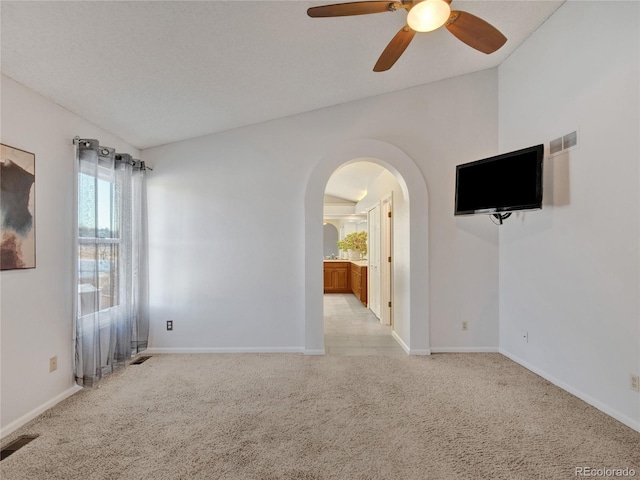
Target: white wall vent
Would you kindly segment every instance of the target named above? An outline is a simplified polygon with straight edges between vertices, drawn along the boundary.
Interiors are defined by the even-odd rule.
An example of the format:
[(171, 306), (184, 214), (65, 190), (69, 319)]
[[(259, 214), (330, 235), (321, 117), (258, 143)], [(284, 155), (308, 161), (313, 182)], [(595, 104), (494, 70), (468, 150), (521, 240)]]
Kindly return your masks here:
[(567, 149), (573, 147), (577, 145), (577, 131), (574, 131), (564, 136), (563, 137), (563, 149)]
[(578, 137), (577, 130), (562, 136), (550, 141), (549, 147), (549, 151), (550, 155), (553, 155), (564, 152), (578, 146)]

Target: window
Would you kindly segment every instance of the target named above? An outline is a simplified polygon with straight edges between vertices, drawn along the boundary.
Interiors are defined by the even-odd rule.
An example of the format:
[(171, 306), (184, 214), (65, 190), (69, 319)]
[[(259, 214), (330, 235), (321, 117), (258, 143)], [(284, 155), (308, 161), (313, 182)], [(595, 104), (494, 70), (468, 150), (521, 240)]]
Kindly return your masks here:
[(120, 199), (119, 190), (108, 173), (99, 171), (99, 177), (85, 173), (80, 173), (78, 180), (78, 301), (79, 316), (83, 316), (94, 312), (111, 308), (119, 304), (118, 292), (120, 235)]

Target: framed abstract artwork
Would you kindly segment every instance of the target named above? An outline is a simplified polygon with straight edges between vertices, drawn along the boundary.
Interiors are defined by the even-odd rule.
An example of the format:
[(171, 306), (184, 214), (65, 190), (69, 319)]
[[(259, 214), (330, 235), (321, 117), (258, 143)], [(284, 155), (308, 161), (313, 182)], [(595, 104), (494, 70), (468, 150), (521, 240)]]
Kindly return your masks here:
[(0, 230), (2, 236), (0, 254), (0, 270), (24, 269), (35, 268), (35, 154), (5, 145), (0, 143), (0, 217), (1, 221)]

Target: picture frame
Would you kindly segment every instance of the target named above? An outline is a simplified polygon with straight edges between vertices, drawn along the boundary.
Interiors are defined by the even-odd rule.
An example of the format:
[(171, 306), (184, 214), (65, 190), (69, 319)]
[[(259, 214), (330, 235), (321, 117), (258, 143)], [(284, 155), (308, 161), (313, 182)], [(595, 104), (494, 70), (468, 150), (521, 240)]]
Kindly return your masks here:
[(1, 238), (0, 255), (0, 270), (30, 269), (36, 267), (35, 214), (35, 154), (4, 144), (0, 144), (0, 234)]

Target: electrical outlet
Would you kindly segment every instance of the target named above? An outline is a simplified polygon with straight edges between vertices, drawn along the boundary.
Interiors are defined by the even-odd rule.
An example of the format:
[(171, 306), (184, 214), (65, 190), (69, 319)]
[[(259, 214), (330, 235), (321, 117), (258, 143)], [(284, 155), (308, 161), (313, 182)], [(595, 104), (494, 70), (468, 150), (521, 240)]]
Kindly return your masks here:
[(525, 343), (528, 343), (528, 331), (523, 331), (522, 337), (522, 341)]
[(168, 320), (166, 323), (166, 327), (167, 331), (172, 331), (173, 329), (173, 322), (172, 320)]
[(462, 329), (463, 331), (467, 331), (468, 329), (468, 323), (467, 321), (463, 321), (462, 324)]
[(50, 373), (55, 371), (56, 369), (57, 371), (57, 356), (55, 356), (50, 358), (50, 363), (49, 365), (50, 369)]
[(636, 392), (640, 392), (640, 375), (630, 374), (630, 388)]

